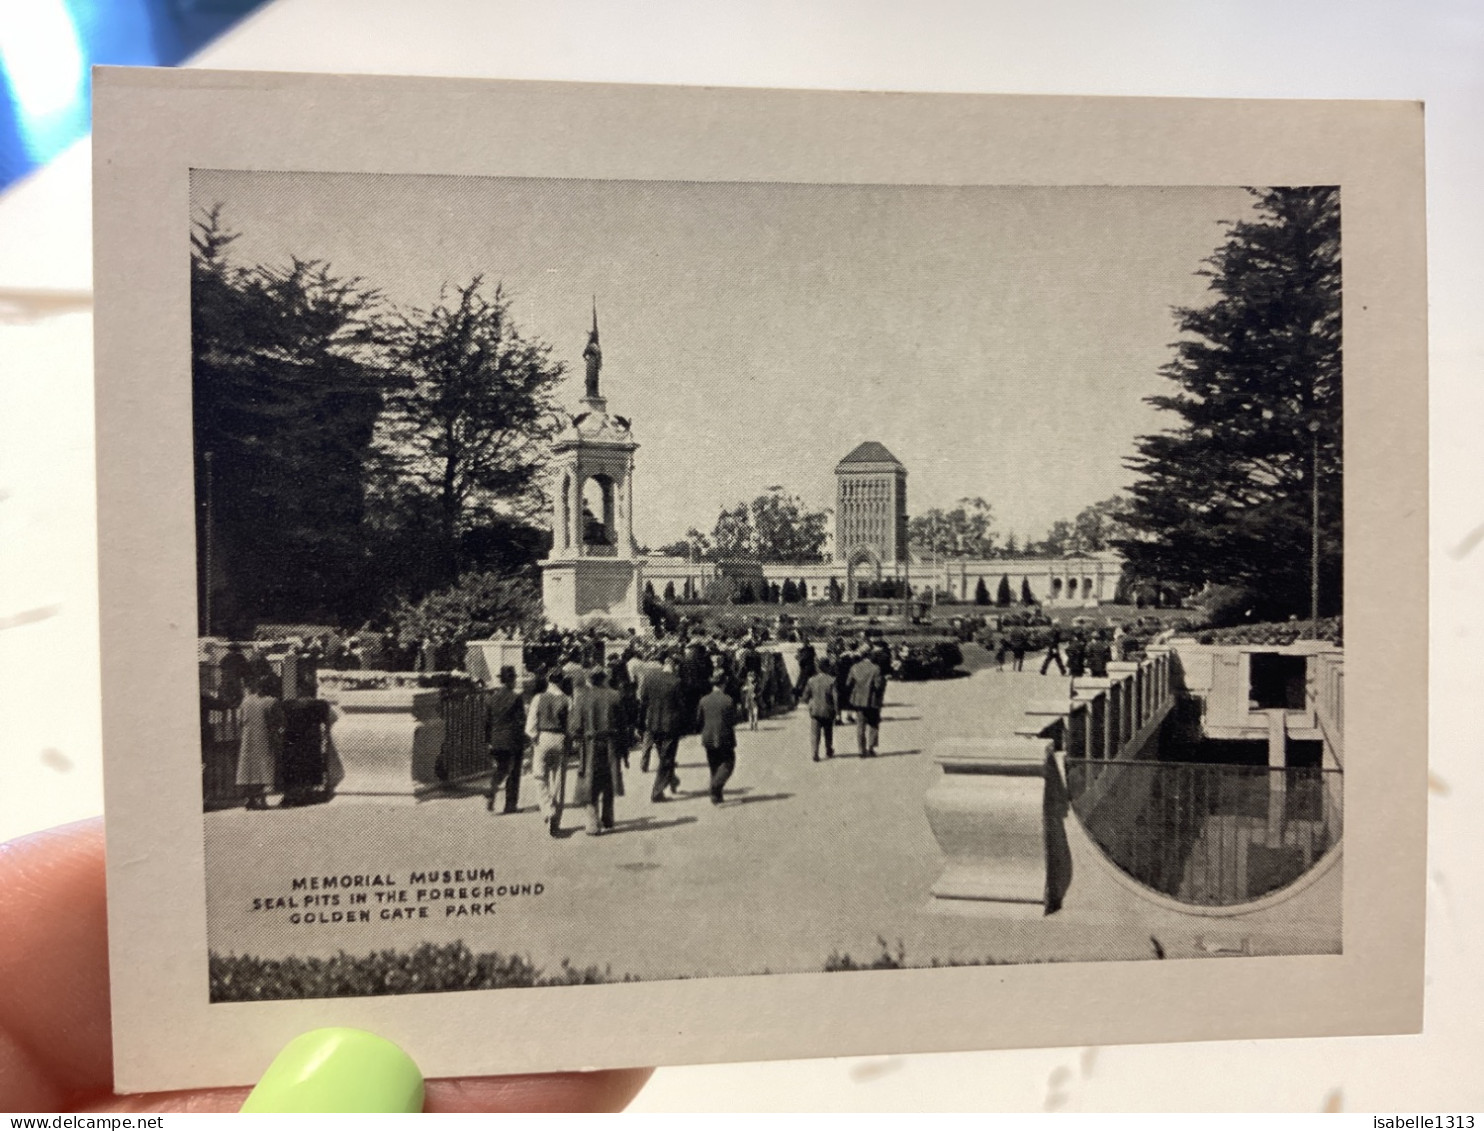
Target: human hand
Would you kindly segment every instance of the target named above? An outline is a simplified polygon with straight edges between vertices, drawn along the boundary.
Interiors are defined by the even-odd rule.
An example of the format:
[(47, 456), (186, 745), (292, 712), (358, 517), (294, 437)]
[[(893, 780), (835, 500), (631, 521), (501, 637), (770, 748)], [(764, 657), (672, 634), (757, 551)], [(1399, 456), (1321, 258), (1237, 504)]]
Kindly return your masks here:
[[(238, 1111), (250, 1089), (228, 1088), (119, 1096), (113, 1093), (102, 820), (95, 819), (25, 837), (0, 846), (0, 1111), (185, 1111)], [(430, 1080), (426, 1085), (426, 1112), (619, 1111), (647, 1080), (651, 1069)]]

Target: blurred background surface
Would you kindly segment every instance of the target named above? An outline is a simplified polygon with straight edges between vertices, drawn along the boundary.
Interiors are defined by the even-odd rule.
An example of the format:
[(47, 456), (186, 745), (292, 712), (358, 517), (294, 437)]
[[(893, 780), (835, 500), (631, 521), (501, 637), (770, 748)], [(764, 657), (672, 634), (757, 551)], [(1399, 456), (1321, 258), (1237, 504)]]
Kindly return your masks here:
[(1484, 535), (1484, 448), (1477, 439), (1484, 416), (1484, 320), (1478, 316), (1484, 260), (1479, 123), (1484, 120), (1484, 6), (1465, 0), (1180, 3), (1176, 0), (1051, 3), (835, 0), (612, 3), (604, 0), (283, 0), (264, 6), (242, 0), (0, 0), (0, 57), (7, 98), (0, 134), (0, 296), (0, 840), (101, 811), (94, 519), (87, 67), (92, 62), (535, 79), (865, 89), (1178, 96), (1426, 99), (1427, 104), (1431, 342), (1433, 648), (1427, 1029), (1421, 1036), (1011, 1051), (663, 1068), (634, 1105), (638, 1111), (721, 1110), (1478, 1110), (1484, 1107), (1484, 979), (1477, 959), (1484, 932), (1476, 831), (1484, 794), (1474, 663), (1484, 632), (1484, 602), (1478, 599)]

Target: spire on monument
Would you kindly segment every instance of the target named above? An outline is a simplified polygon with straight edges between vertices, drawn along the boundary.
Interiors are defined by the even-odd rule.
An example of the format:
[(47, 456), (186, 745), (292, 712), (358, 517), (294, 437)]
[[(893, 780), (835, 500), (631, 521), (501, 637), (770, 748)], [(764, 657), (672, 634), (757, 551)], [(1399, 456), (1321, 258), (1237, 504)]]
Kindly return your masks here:
[(593, 301), (593, 323), (588, 342), (583, 354), (586, 365), (586, 399), (595, 400), (600, 399), (599, 382), (602, 359), (599, 337), (595, 295)]

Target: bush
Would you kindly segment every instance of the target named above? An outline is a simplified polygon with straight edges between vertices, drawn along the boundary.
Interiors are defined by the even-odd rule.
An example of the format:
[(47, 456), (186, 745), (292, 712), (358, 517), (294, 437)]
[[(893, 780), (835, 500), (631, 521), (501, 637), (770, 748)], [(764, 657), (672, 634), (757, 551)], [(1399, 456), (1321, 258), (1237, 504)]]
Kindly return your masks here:
[(500, 631), (517, 631), (530, 638), (542, 628), (542, 605), (536, 582), (524, 576), (504, 576), (491, 573), (469, 573), (454, 585), (429, 594), (415, 604), (403, 600), (390, 617), (401, 644), (410, 645), (428, 641), (461, 645), (471, 640), (486, 639)]
[(974, 600), (975, 604), (981, 606), (987, 606), (991, 603), (988, 588), (984, 578), (980, 577), (976, 586)]
[(877, 941), (881, 951), (876, 958), (868, 963), (855, 961), (850, 955), (832, 951), (826, 960), (823, 968), (824, 972), (837, 972), (861, 970), (901, 969), (906, 967), (905, 946), (899, 938), (894, 951), (882, 936), (878, 936)]
[(342, 952), (327, 958), (293, 956), (281, 959), (265, 959), (250, 955), (209, 954), (209, 985), (211, 1002), (235, 1002), (372, 996), (636, 981), (632, 975), (614, 976), (610, 968), (576, 968), (564, 959), (558, 972), (547, 975), (525, 957), (494, 952), (474, 953), (462, 941), (444, 945), (423, 944), (410, 951), (384, 950), (357, 956)]
[(1213, 627), (1224, 627), (1240, 624), (1245, 620), (1250, 619), (1248, 615), (1255, 602), (1254, 595), (1244, 587), (1225, 585), (1215, 585), (1207, 587), (1200, 596), (1199, 603), (1206, 622)]
[[(1308, 619), (1300, 621), (1262, 622), (1216, 629), (1200, 632), (1196, 640), (1203, 644), (1223, 644), (1285, 646), (1299, 641), (1312, 639), (1311, 623)], [(1341, 617), (1320, 618), (1318, 625), (1318, 639), (1343, 647), (1343, 622)]]

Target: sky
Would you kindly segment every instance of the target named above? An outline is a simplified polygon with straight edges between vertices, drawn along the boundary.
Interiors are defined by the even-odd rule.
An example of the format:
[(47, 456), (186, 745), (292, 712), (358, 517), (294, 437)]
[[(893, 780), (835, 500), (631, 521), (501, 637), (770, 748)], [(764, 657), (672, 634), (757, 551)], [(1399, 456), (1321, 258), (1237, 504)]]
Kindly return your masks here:
[(719, 511), (778, 484), (818, 509), (834, 505), (834, 463), (863, 440), (880, 440), (907, 466), (909, 514), (979, 496), (991, 503), (1000, 536), (1040, 537), (1052, 523), (1127, 487), (1136, 438), (1173, 423), (1142, 399), (1176, 387), (1159, 373), (1178, 334), (1171, 308), (1211, 301), (1200, 264), (1224, 239), (1223, 223), (1250, 216), (1252, 197), (1239, 187), (894, 186), (612, 181), (198, 170), (192, 174), (192, 212), (221, 203), (238, 263), (282, 264), (292, 256), (325, 260), (337, 274), (362, 277), (400, 307), (428, 307), (443, 288), (482, 275), (512, 296), (512, 315), (524, 334), (547, 341), (569, 370), (561, 400), (575, 407), (583, 391), (581, 356), (596, 299), (603, 351), (602, 389), (611, 411), (630, 418), (639, 444), (634, 481), (635, 533), (640, 543), (659, 547), (694, 526), (709, 531)]

